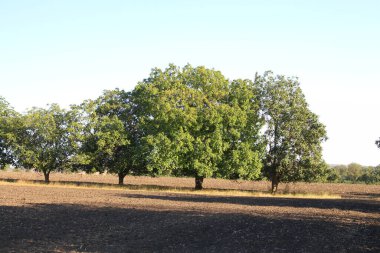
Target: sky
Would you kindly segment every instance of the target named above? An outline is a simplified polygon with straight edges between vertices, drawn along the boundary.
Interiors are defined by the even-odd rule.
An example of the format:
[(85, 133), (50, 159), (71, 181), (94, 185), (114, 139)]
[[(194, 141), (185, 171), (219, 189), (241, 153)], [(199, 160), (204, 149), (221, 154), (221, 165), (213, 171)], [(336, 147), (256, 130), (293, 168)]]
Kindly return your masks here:
[(48, 104), (57, 103), (64, 107), (79, 103), (85, 99), (93, 99), (101, 95), (103, 90), (119, 88), (131, 91), (138, 82), (149, 76), (151, 69), (155, 67), (166, 68), (170, 62), (183, 67), (188, 63), (194, 66), (200, 65), (219, 70), (229, 79), (244, 78), (254, 79), (255, 74), (270, 70), (277, 74), (298, 77), (311, 109), (326, 126), (329, 139), (323, 145), (324, 158), (328, 164), (348, 164), (352, 162), (374, 166), (380, 164), (380, 151), (374, 143), (380, 136), (380, 17), (380, 1), (374, 0), (323, 0), (315, 1), (293, 0), (160, 0), (122, 1), (110, 0), (104, 1), (88, 0), (0, 0), (0, 94), (20, 113), (34, 106), (44, 107)]

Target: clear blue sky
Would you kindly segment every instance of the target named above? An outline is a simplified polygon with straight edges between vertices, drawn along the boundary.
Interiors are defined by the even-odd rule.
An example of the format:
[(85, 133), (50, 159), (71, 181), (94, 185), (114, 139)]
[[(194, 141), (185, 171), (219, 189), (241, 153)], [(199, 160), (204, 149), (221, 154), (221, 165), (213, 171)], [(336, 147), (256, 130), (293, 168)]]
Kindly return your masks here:
[(366, 165), (380, 165), (380, 151), (373, 143), (380, 135), (380, 19), (380, 1), (371, 0), (342, 1), (238, 0), (139, 1), (49, 0), (0, 0), (0, 95), (4, 97), (19, 111), (35, 106), (42, 107), (49, 103), (56, 102), (64, 106), (99, 96), (104, 89), (122, 88), (130, 91), (137, 82), (148, 76), (152, 67), (164, 67), (171, 63), (182, 66), (189, 62), (192, 66), (202, 65), (219, 70), (228, 78), (253, 78), (255, 73), (271, 69), (276, 73), (299, 77), (302, 88), (312, 109), (327, 127), (329, 139), (324, 145), (324, 158), (329, 163), (344, 163), (356, 162)]

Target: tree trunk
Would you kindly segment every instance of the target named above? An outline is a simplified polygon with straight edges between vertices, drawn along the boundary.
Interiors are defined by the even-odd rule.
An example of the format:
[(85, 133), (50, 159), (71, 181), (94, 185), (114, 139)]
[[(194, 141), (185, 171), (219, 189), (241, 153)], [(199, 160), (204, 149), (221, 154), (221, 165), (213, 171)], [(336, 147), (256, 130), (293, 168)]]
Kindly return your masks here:
[(203, 188), (203, 181), (204, 177), (202, 177), (196, 176), (195, 179), (195, 189), (198, 190), (202, 190)]
[(276, 173), (275, 172), (272, 176), (272, 194), (276, 193), (278, 188), (279, 180), (278, 174)]
[(127, 174), (122, 173), (118, 173), (118, 179), (119, 179), (118, 183), (119, 185), (123, 185), (124, 183), (124, 179), (126, 175)]
[(50, 172), (44, 171), (43, 170), (44, 178), (45, 183), (49, 183), (49, 178)]

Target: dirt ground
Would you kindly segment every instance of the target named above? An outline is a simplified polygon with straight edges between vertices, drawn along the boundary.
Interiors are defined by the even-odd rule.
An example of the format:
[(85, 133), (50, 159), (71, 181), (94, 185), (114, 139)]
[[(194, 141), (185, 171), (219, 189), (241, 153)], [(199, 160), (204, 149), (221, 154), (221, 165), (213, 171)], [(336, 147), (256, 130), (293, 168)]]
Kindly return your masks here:
[[(292, 191), (306, 191), (308, 185), (312, 191), (327, 192), (336, 193), (341, 191), (343, 198), (337, 199), (276, 198), (225, 196), (217, 196), (171, 193), (160, 191), (141, 191), (119, 188), (107, 189), (52, 185), (26, 184), (15, 180), (27, 175), (29, 180), (41, 180), (30, 174), (0, 172), (0, 252), (380, 252), (380, 215), (379, 186), (353, 185), (310, 184), (287, 186)], [(193, 179), (153, 178), (131, 178), (126, 179), (127, 183), (179, 187), (193, 187)], [(238, 182), (223, 180), (205, 180), (205, 186), (211, 188), (215, 187), (244, 189), (250, 185), (250, 190), (258, 190), (257, 182)], [(117, 181), (116, 177), (99, 175), (96, 181), (93, 176), (82, 175), (83, 181), (109, 183)], [(56, 174), (51, 180), (78, 181), (79, 175)], [(266, 190), (267, 183), (261, 181), (259, 186)]]
[[(345, 198), (368, 198), (380, 200), (380, 185), (353, 184), (307, 183), (280, 183), (278, 191), (281, 193), (299, 193), (322, 194), (335, 194), (340, 195)], [(167, 189), (177, 188), (194, 189), (194, 178), (154, 177), (142, 177), (126, 176), (124, 182), (127, 187), (136, 188), (144, 187), (148, 189), (150, 188)], [(68, 173), (51, 173), (50, 177), (50, 181), (55, 182), (63, 182), (73, 184), (77, 183), (80, 184), (87, 183), (95, 185), (99, 184), (100, 186), (109, 185), (115, 185), (119, 182), (117, 176), (109, 174), (90, 174)], [(205, 189), (215, 189), (236, 190), (264, 192), (270, 192), (270, 182), (259, 181), (229, 180), (206, 178), (203, 185)], [(20, 180), (38, 182), (43, 182), (44, 177), (42, 173), (27, 171), (21, 171), (17, 172), (0, 170), (0, 181), (16, 181)]]

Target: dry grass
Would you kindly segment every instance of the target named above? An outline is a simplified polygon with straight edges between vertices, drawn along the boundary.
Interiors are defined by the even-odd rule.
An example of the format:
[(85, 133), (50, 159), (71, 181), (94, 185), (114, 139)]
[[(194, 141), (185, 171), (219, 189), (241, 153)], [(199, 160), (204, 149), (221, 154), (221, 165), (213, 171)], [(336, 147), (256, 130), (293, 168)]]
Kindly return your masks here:
[[(254, 196), (273, 197), (269, 192), (270, 188), (270, 182), (264, 181), (226, 180), (222, 179), (205, 179), (204, 186), (205, 189), (201, 191), (194, 191), (194, 178), (152, 177), (141, 177), (127, 176), (123, 188), (131, 190), (158, 191), (220, 196), (224, 195), (237, 196)], [(369, 198), (380, 201), (380, 185), (351, 184), (323, 183), (292, 183), (286, 184), (284, 183), (279, 185), (278, 193), (275, 197), (310, 198), (336, 198), (340, 197), (347, 198)], [(51, 181), (50, 186), (67, 187), (94, 187), (106, 189), (121, 189), (117, 184), (117, 177), (111, 174), (90, 174), (68, 173), (51, 173), (50, 177)], [(43, 183), (43, 174), (31, 171), (0, 171), (0, 180), (3, 181), (33, 184)]]
[(296, 198), (319, 199), (338, 199), (342, 196), (326, 193), (322, 194), (302, 193), (282, 193), (274, 194), (263, 192), (248, 191), (234, 190), (228, 190), (206, 189), (201, 191), (197, 190), (180, 188), (170, 188), (148, 187), (136, 187), (113, 185), (115, 186), (106, 185), (85, 183), (81, 184), (74, 184), (58, 182), (54, 182), (47, 184), (41, 182), (37, 182), (21, 180), (18, 180), (13, 182), (5, 181), (0, 181), (0, 185), (26, 186), (47, 187), (52, 188), (87, 189), (114, 190), (118, 191), (126, 189), (130, 191), (147, 192), (156, 192), (171, 193), (186, 194), (206, 196), (235, 196), (242, 197), (246, 196), (272, 198)]

